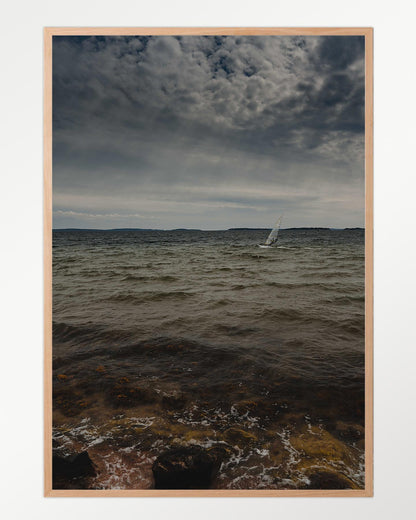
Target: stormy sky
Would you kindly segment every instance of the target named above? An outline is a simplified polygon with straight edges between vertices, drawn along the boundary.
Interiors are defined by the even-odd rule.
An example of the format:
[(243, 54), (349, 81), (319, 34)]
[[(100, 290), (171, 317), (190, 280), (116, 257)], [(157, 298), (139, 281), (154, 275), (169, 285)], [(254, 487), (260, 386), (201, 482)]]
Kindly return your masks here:
[(56, 37), (53, 42), (53, 227), (106, 228), (133, 227), (167, 229), (175, 228), (226, 229), (232, 227), (270, 227), (281, 213), (285, 214), (283, 227), (313, 226), (336, 227), (364, 226), (364, 38), (351, 36), (318, 37), (258, 36)]

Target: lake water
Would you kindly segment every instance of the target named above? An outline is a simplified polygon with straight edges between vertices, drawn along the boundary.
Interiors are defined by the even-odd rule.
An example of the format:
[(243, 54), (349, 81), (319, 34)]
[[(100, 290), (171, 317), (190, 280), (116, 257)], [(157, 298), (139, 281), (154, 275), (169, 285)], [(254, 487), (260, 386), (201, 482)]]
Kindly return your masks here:
[(364, 230), (297, 229), (280, 231), (277, 247), (261, 249), (269, 230), (241, 230), (219, 231), (147, 231), (135, 230), (101, 231), (61, 230), (53, 233), (53, 350), (54, 372), (54, 440), (56, 453), (65, 454), (86, 449), (97, 468), (97, 475), (85, 484), (92, 488), (152, 488), (152, 463), (161, 452), (173, 446), (223, 446), (227, 454), (212, 487), (237, 489), (343, 487), (363, 488), (364, 476)]

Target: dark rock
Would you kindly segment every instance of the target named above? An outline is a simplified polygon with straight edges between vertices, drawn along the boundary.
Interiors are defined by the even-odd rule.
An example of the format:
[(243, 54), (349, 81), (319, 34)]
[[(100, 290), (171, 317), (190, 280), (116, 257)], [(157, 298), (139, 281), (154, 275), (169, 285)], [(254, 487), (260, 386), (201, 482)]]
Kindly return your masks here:
[(155, 398), (151, 391), (146, 388), (132, 385), (127, 377), (123, 377), (112, 387), (107, 395), (108, 400), (113, 406), (118, 408), (123, 407), (125, 408), (137, 406), (154, 402)]
[(162, 403), (163, 407), (169, 410), (169, 409), (178, 410), (184, 409), (186, 405), (186, 398), (182, 395), (165, 395), (162, 399)]
[(337, 474), (330, 471), (317, 471), (309, 476), (310, 483), (308, 486), (309, 489), (352, 489), (352, 484), (347, 478)]
[(87, 451), (85, 451), (80, 453), (65, 457), (64, 458), (54, 453), (52, 462), (53, 468), (53, 489), (72, 487), (67, 485), (72, 481), (75, 481), (72, 483), (79, 483), (88, 477), (92, 477), (96, 475), (96, 471), (93, 463), (89, 456)]
[(360, 425), (354, 424), (349, 424), (339, 421), (334, 425), (332, 429), (330, 424), (327, 428), (331, 433), (333, 435), (343, 441), (349, 443), (356, 443), (364, 439), (365, 433), (364, 427)]
[(206, 449), (196, 446), (184, 447), (169, 450), (161, 454), (154, 463), (152, 468), (156, 489), (205, 489), (209, 488), (218, 471), (222, 461), (225, 457), (226, 451), (219, 448)]

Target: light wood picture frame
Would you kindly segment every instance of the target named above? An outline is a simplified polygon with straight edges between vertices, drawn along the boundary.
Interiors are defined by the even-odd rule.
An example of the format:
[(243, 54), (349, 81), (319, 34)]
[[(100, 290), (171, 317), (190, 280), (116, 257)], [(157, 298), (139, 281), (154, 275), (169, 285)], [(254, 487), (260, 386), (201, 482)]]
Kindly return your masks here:
[[(88, 496), (88, 497), (165, 497), (167, 496), (176, 496), (179, 497), (373, 497), (373, 28), (361, 27), (346, 28), (190, 27), (155, 28), (155, 27), (46, 27), (44, 30), (44, 493), (46, 497), (72, 497)], [(337, 421), (336, 418), (329, 419), (329, 414), (336, 413), (319, 408), (319, 412), (311, 411), (310, 415), (302, 408), (303, 412), (284, 410), (288, 406), (287, 399), (277, 404), (271, 401), (267, 405), (266, 400), (262, 397), (273, 394), (275, 400), (278, 397), (278, 385), (281, 384), (283, 389), (286, 383), (273, 380), (273, 386), (264, 385), (265, 390), (258, 403), (252, 394), (244, 396), (242, 393), (238, 402), (243, 408), (239, 408), (234, 402), (229, 403), (229, 412), (234, 417), (232, 424), (221, 423), (221, 428), (215, 425), (211, 417), (200, 415), (198, 424), (203, 424), (204, 426), (193, 426), (197, 421), (190, 411), (195, 409), (195, 403), (189, 400), (189, 398), (182, 397), (185, 391), (181, 388), (180, 378), (173, 383), (172, 381), (164, 387), (162, 383), (158, 387), (157, 405), (155, 403), (156, 397), (148, 397), (148, 392), (156, 389), (151, 386), (151, 381), (158, 381), (153, 371), (150, 378), (142, 378), (132, 383), (135, 376), (132, 376), (131, 368), (133, 360), (123, 366), (130, 368), (125, 373), (117, 373), (114, 377), (109, 374), (109, 361), (102, 352), (104, 342), (111, 343), (107, 336), (100, 343), (94, 335), (94, 332), (86, 332), (86, 326), (83, 329), (83, 340), (79, 344), (78, 336), (75, 335), (75, 320), (63, 324), (61, 318), (65, 313), (62, 310), (65, 307), (61, 296), (65, 293), (67, 298), (76, 298), (76, 292), (71, 293), (71, 286), (64, 286), (66, 282), (64, 281), (78, 275), (75, 271), (71, 271), (69, 265), (65, 265), (66, 279), (63, 275), (63, 271), (55, 271), (55, 275), (53, 276), (54, 261), (65, 258), (66, 250), (59, 242), (53, 252), (53, 229), (57, 227), (53, 222), (53, 216), (59, 223), (59, 228), (83, 228), (84, 230), (99, 227), (95, 225), (89, 226), (85, 222), (97, 222), (97, 219), (104, 219), (103, 212), (91, 202), (90, 221), (86, 217), (86, 212), (74, 203), (72, 207), (68, 201), (74, 201), (74, 192), (83, 193), (84, 188), (80, 179), (85, 178), (85, 168), (95, 168), (97, 164), (103, 165), (106, 163), (112, 166), (113, 157), (111, 149), (105, 159), (100, 158), (98, 162), (96, 149), (93, 154), (88, 148), (91, 145), (85, 141), (85, 128), (83, 134), (78, 132), (79, 120), (76, 119), (75, 114), (72, 120), (68, 111), (54, 121), (55, 110), (60, 101), (52, 97), (57, 93), (53, 91), (53, 85), (59, 85), (59, 82), (68, 82), (71, 85), (71, 81), (78, 82), (81, 81), (79, 77), (72, 78), (69, 71), (67, 78), (63, 72), (60, 76), (56, 71), (58, 63), (53, 63), (54, 43), (54, 38), (78, 38), (99, 37), (94, 43), (95, 47), (91, 52), (98, 52), (105, 43), (100, 43), (100, 37), (108, 37), (108, 38), (151, 37), (242, 37), (243, 39), (248, 37), (260, 37), (299, 38), (301, 42), (296, 44), (302, 53), (303, 46), (302, 38), (312, 42), (311, 45), (315, 45), (312, 40), (320, 37), (362, 37), (364, 53), (362, 69), (364, 89), (361, 99), (359, 93), (355, 93), (359, 100), (356, 104), (365, 115), (363, 124), (365, 129), (357, 130), (355, 122), (347, 122), (351, 124), (351, 135), (359, 134), (361, 140), (355, 141), (355, 137), (351, 137), (349, 129), (343, 134), (336, 124), (332, 124), (331, 131), (336, 132), (340, 140), (337, 150), (349, 149), (348, 153), (353, 153), (354, 150), (362, 154), (363, 168), (362, 182), (366, 186), (362, 189), (364, 206), (359, 201), (351, 207), (357, 208), (357, 215), (362, 214), (365, 231), (362, 233), (363, 247), (362, 248), (364, 256), (358, 262), (362, 261), (362, 272), (366, 274), (359, 279), (364, 297), (356, 297), (360, 307), (357, 308), (362, 309), (362, 316), (358, 318), (355, 314), (353, 332), (350, 331), (339, 333), (336, 341), (350, 341), (352, 334), (358, 334), (358, 343), (362, 340), (363, 349), (362, 356), (353, 359), (361, 359), (364, 377), (360, 380), (363, 386), (363, 399), (361, 404), (353, 403), (349, 406), (348, 410), (359, 406), (364, 421), (362, 425), (357, 425), (357, 430), (353, 419), (349, 420), (348, 412)], [(147, 473), (145, 472), (147, 482), (145, 488), (133, 489), (131, 485), (124, 485), (120, 479), (118, 481), (111, 479), (112, 467), (115, 467), (116, 462), (110, 457), (111, 453), (103, 448), (103, 461), (105, 457), (108, 472), (106, 484), (103, 479), (96, 481), (91, 487), (82, 488), (81, 480), (89, 482), (88, 467), (85, 474), (85, 480), (79, 479), (76, 473), (77, 469), (71, 469), (69, 478), (75, 484), (61, 488), (53, 485), (53, 465), (54, 448), (58, 453), (55, 464), (62, 464), (64, 466), (74, 463), (74, 457), (71, 460), (65, 457), (68, 455), (68, 449), (76, 454), (86, 449), (80, 437), (76, 439), (72, 433), (67, 435), (66, 433), (71, 427), (90, 436), (91, 446), (97, 446), (99, 437), (106, 439), (106, 433), (96, 425), (93, 427), (88, 414), (98, 413), (94, 407), (97, 406), (97, 396), (94, 394), (94, 381), (101, 381), (99, 377), (104, 378), (106, 382), (98, 383), (105, 386), (105, 399), (110, 399), (111, 406), (109, 405), (108, 417), (106, 418), (107, 424), (110, 420), (115, 432), (123, 429), (123, 435), (135, 435), (134, 432), (140, 431), (142, 441), (145, 437), (143, 432), (148, 432), (146, 439), (150, 436), (150, 430), (153, 437), (151, 439), (153, 443), (159, 434), (159, 448), (155, 451), (154, 445), (147, 444), (147, 460), (142, 453), (141, 458), (132, 450), (132, 446), (137, 448), (138, 444), (126, 444), (120, 449), (131, 450), (122, 453), (129, 453), (129, 461), (136, 460), (138, 465), (145, 464)], [(140, 355), (136, 353), (140, 342), (140, 349), (147, 349), (146, 354), (140, 354), (142, 357), (134, 357), (134, 363), (145, 363), (146, 359), (149, 363), (154, 363), (157, 356), (162, 356), (162, 352), (165, 360), (169, 356), (169, 361), (164, 361), (163, 371), (166, 367), (172, 367), (174, 362), (172, 361), (177, 356), (176, 374), (187, 370), (191, 373), (200, 369), (199, 363), (204, 356), (209, 357), (207, 351), (198, 351), (201, 338), (195, 338), (195, 343), (192, 342), (192, 338), (184, 339), (181, 337), (178, 341), (170, 339), (169, 341), (156, 340), (153, 344), (146, 335), (141, 342), (135, 337), (129, 345), (127, 341), (119, 339), (125, 337), (125, 330), (113, 341), (117, 352), (122, 352), (119, 358), (114, 357), (116, 363), (128, 352), (122, 348), (130, 349), (134, 356)], [(154, 484), (150, 480), (152, 474), (149, 468), (155, 468), (155, 464), (159, 461), (159, 471), (165, 470), (168, 465), (168, 470), (175, 465), (183, 465), (211, 464), (209, 469), (210, 475), (214, 473), (212, 465), (215, 466), (216, 477), (215, 484), (210, 488), (174, 489), (167, 486), (163, 489), (163, 485), (156, 489)], [(226, 229), (215, 224), (211, 227), (208, 224), (200, 224), (196, 219), (194, 225), (191, 224), (192, 216), (196, 210), (191, 211), (187, 216), (188, 220), (172, 220), (172, 225), (166, 224), (166, 219), (160, 227), (154, 219), (155, 224), (154, 227), (148, 224), (138, 226), (136, 218), (144, 218), (140, 208), (136, 212), (127, 207), (124, 213), (115, 207), (110, 206), (106, 214), (111, 221), (108, 225), (106, 220), (101, 229), (147, 228), (146, 229), (201, 228), (201, 229)], [(258, 488), (248, 487), (246, 489), (243, 483), (241, 488), (236, 484), (233, 485), (232, 482), (238, 482), (238, 479), (242, 479), (241, 482), (251, 482), (249, 479), (244, 480), (244, 475), (237, 472), (232, 475), (234, 480), (227, 474), (222, 481), (218, 480), (218, 468), (231, 458), (236, 461), (239, 456), (242, 459), (249, 457), (237, 444), (246, 442), (252, 451), (250, 453), (254, 456), (251, 468), (258, 464), (262, 466), (268, 480), (263, 482), (270, 482), (269, 488), (267, 484)], [(86, 361), (89, 364), (80, 364), (84, 379), (82, 381), (93, 381), (91, 387), (85, 388), (78, 394), (76, 385), (78, 385), (75, 364), (68, 364), (67, 359), (70, 356), (66, 353), (73, 348), (81, 363), (89, 356), (85, 354), (86, 345), (95, 345), (91, 348), (97, 349), (94, 354), (96, 356), (93, 361)], [(243, 247), (241, 244), (245, 244), (246, 249), (241, 249), (241, 255), (251, 255), (256, 259), (250, 261), (260, 263), (262, 258), (270, 258), (268, 249), (257, 249), (258, 245), (256, 241), (265, 230), (257, 230), (249, 247), (251, 248), (249, 252), (244, 238), (241, 238), (242, 235), (233, 235), (233, 239), (238, 247)], [(74, 159), (74, 155), (70, 156), (70, 152), (67, 149), (64, 152), (60, 148), (60, 141), (55, 139), (55, 132), (61, 128), (60, 125), (69, 125), (63, 130), (65, 133), (70, 126), (73, 138), (79, 138), (76, 149), (83, 150), (80, 158)], [(293, 458), (291, 464), (298, 464), (298, 468), (302, 468), (297, 474), (300, 480), (292, 480), (286, 487), (282, 484), (276, 487), (276, 482), (284, 482), (283, 476), (279, 481), (279, 469), (272, 470), (271, 466), (278, 467), (279, 460), (283, 466), (288, 464), (288, 457), (298, 457), (297, 462)], [(249, 364), (238, 366), (228, 385), (224, 383), (222, 387), (218, 382), (211, 386), (226, 395), (228, 392), (232, 394), (239, 378), (244, 388), (245, 382), (250, 378), (248, 368)], [(268, 436), (264, 433), (267, 429), (267, 424), (273, 423), (270, 418), (272, 413), (279, 417), (286, 417), (293, 430), (286, 435), (282, 423), (279, 423), (282, 429), (279, 430), (277, 444), (274, 442), (270, 435)], [(224, 312), (224, 320), (222, 323), (224, 337), (231, 337), (230, 344), (236, 345), (240, 340), (242, 345), (244, 343), (244, 335), (236, 326), (234, 322), (231, 322), (227, 326), (225, 306), (220, 313)], [(195, 395), (198, 394), (198, 403), (204, 401), (208, 402), (211, 398), (211, 393), (200, 393), (198, 382), (204, 380), (204, 384), (206, 383), (206, 370), (209, 370), (209, 364), (199, 375), (195, 375), (195, 381), (193, 381)], [(344, 62), (342, 71), (335, 69), (329, 73), (340, 76), (344, 74), (347, 67), (353, 78), (359, 77), (360, 71), (354, 67), (360, 67), (355, 62), (348, 61), (348, 57), (343, 56)], [(242, 136), (246, 130), (247, 121), (238, 119), (236, 114), (234, 121), (237, 128), (236, 133), (242, 138), (236, 147), (244, 154), (244, 147), (248, 145), (242, 143), (247, 136)], [(320, 69), (324, 78), (332, 64), (329, 61), (335, 59), (334, 56), (337, 56), (337, 49), (329, 45), (326, 50), (329, 62), (322, 66), (316, 65), (316, 70)], [(214, 364), (215, 370), (219, 371), (229, 362), (229, 370), (234, 370), (233, 361), (227, 357), (227, 353), (222, 350)], [(136, 108), (138, 114), (146, 103), (140, 99), (132, 99), (129, 91), (124, 92), (122, 104), (132, 103)], [(229, 149), (227, 147), (231, 143), (224, 130), (224, 136), (219, 138), (214, 136), (204, 152), (206, 153), (211, 144), (223, 140), (224, 146), (217, 149), (228, 155)], [(309, 227), (295, 222), (293, 225), (289, 221), (284, 229), (285, 220), (280, 235), (284, 247), (288, 243), (284, 242), (285, 235), (288, 239), (291, 237), (289, 228)], [(348, 468), (344, 473), (339, 468), (348, 466), (347, 459), (352, 458), (351, 464), (356, 469), (360, 467), (363, 475), (357, 481), (347, 472), (350, 471)], [(346, 308), (356, 309), (354, 302), (355, 296), (337, 294), (339, 305), (346, 305)], [(331, 96), (340, 96), (341, 98), (349, 95), (343, 89), (344, 84), (338, 83), (328, 87)], [(110, 77), (108, 71), (105, 73), (107, 76), (101, 82), (99, 89), (123, 89), (123, 77), (121, 75), (116, 87), (114, 85), (108, 85), (107, 80)], [(238, 213), (240, 205), (248, 208), (249, 202), (242, 203), (231, 197), (224, 203), (230, 210)], [(162, 424), (156, 416), (159, 408), (165, 410), (173, 430), (166, 432), (166, 421)], [(215, 192), (218, 195), (219, 191), (225, 190), (224, 184), (219, 187), (215, 185), (219, 182), (214, 174), (211, 180), (211, 185), (206, 188), (206, 194)], [(298, 57), (298, 50), (289, 46), (282, 51), (282, 63), (285, 62), (285, 51), (291, 54), (294, 59), (299, 59), (297, 66), (302, 63), (303, 56)], [(182, 156), (186, 152), (189, 141), (184, 144), (179, 136), (177, 141), (172, 142), (172, 150), (180, 150)], [(334, 169), (339, 167), (339, 171), (347, 171), (349, 158), (346, 159), (347, 166), (337, 156), (336, 166), (328, 173), (328, 180), (336, 177), (332, 177)], [(186, 165), (183, 162), (183, 167), (197, 168), (200, 149), (191, 150), (195, 155)], [(298, 82), (298, 94), (302, 91), (305, 97), (311, 95), (308, 89), (313, 87), (308, 85), (306, 79)], [(169, 156), (168, 159), (162, 157), (158, 163), (160, 170), (154, 171), (151, 175), (162, 175), (163, 165), (167, 168), (173, 155)], [(83, 317), (81, 321), (84, 323), (93, 323), (93, 317), (88, 316), (89, 309), (80, 296), (80, 301), (83, 301), (82, 308)], [(172, 124), (169, 119), (169, 107), (157, 116), (161, 118), (157, 125)], [(331, 199), (332, 208), (339, 207), (346, 213), (350, 207), (347, 202), (344, 209), (344, 201), (340, 199)], [(273, 117), (265, 107), (255, 106), (255, 103), (248, 109), (263, 114), (263, 117)], [(305, 147), (310, 146), (312, 150), (316, 144), (310, 143), (314, 138), (312, 134), (303, 135), (299, 142), (303, 142)], [(261, 334), (254, 325), (249, 323), (249, 318), (244, 318), (247, 334)], [(199, 103), (195, 96), (192, 96), (192, 92), (182, 92), (185, 105), (187, 103)], [(260, 381), (263, 376), (266, 381), (270, 374), (280, 374), (280, 372), (270, 372), (269, 375), (265, 367), (263, 371), (259, 370), (254, 377)], [(186, 300), (170, 300), (165, 308), (181, 306), (186, 309)], [(87, 465), (91, 464), (95, 477), (104, 466), (97, 470), (97, 460), (91, 455), (92, 460), (88, 457)], [(68, 60), (68, 67), (74, 67), (69, 60), (77, 60), (79, 55), (70, 50), (65, 55)], [(218, 121), (229, 108), (218, 102), (216, 110), (218, 111)], [(185, 256), (180, 258), (174, 257), (169, 260), (174, 269), (178, 269)], [(318, 462), (325, 459), (330, 451), (335, 453), (333, 465)], [(342, 221), (339, 226), (333, 226), (335, 228), (354, 228), (363, 227), (355, 224), (357, 220), (352, 219), (353, 223), (351, 226)], [(97, 286), (102, 282), (106, 267), (100, 263), (101, 275), (98, 272), (96, 280)], [(94, 106), (94, 88), (88, 93), (89, 101), (81, 106)], [(192, 202), (192, 198), (197, 193), (191, 190), (189, 182), (185, 190), (187, 194), (187, 200)], [(124, 405), (120, 405), (118, 401), (125, 403), (130, 399), (128, 419), (130, 422), (122, 422), (126, 420)], [(88, 117), (91, 125), (94, 124), (95, 110), (102, 110), (103, 105), (98, 108), (91, 108), (91, 113)], [(242, 302), (245, 298), (240, 295), (243, 294), (244, 278), (241, 279), (241, 287), (235, 289), (240, 294), (235, 300), (238, 301), (240, 297)], [(230, 155), (224, 164), (232, 165), (234, 160), (240, 169), (239, 159)], [(198, 428), (203, 428), (205, 433), (214, 431), (216, 442), (212, 437), (208, 440), (209, 434), (204, 437)], [(200, 118), (205, 116), (198, 115), (193, 118), (194, 132), (199, 131), (197, 128), (197, 120), (201, 122)], [(75, 316), (79, 309), (71, 308), (71, 303), (68, 303), (68, 315)], [(296, 139), (302, 129), (291, 129), (291, 139)], [(296, 398), (304, 403), (308, 392), (304, 390)], [(130, 161), (132, 157), (138, 159), (133, 152), (127, 157), (132, 148), (125, 148), (126, 157)], [(159, 86), (166, 96), (169, 96), (169, 86), (167, 84)], [(161, 52), (169, 52), (173, 63), (176, 60), (173, 49), (161, 50)], [(219, 72), (220, 75), (227, 76), (233, 72), (226, 69), (227, 65)], [(328, 147), (322, 153), (325, 157), (335, 153), (333, 147), (328, 151)], [(162, 201), (159, 210), (164, 211), (164, 203), (169, 202), (167, 196), (161, 198)], [(325, 220), (314, 220), (311, 227), (326, 226), (320, 223)], [(328, 399), (329, 393), (326, 393), (325, 388), (317, 399)], [(151, 135), (147, 144), (149, 150), (153, 150), (153, 154), (157, 153), (155, 148), (152, 148)], [(112, 322), (109, 320), (104, 329), (102, 339), (108, 331)], [(125, 51), (122, 48), (115, 50), (117, 56), (124, 56)], [(190, 449), (187, 453), (186, 450), (178, 456), (174, 449), (177, 445), (179, 454), (181, 448)], [(255, 177), (257, 175), (260, 186), (262, 178), (259, 171), (253, 173), (253, 170), (250, 170)], [(147, 159), (143, 160), (143, 168), (152, 169)], [(299, 387), (304, 383), (301, 381), (301, 376), (293, 376), (293, 381), (299, 381)], [(87, 59), (82, 65), (85, 70), (92, 66)], [(247, 70), (246, 76), (249, 77), (256, 74), (254, 69)], [(218, 273), (223, 282), (228, 275), (225, 269), (222, 274)], [(77, 188), (71, 192), (71, 183), (76, 178)], [(274, 453), (274, 463), (268, 465), (267, 459)], [(253, 228), (266, 227), (274, 222), (264, 222), (264, 227), (257, 224)], [(310, 244), (309, 242), (302, 242), (307, 256), (309, 253), (306, 251)], [(282, 67), (286, 67), (289, 75), (297, 73), (290, 70), (290, 65), (286, 67), (284, 63)], [(69, 108), (71, 106), (71, 100), (67, 98), (63, 102)], [(316, 354), (316, 359), (322, 359), (323, 364), (326, 363), (322, 354)], [(148, 64), (148, 68), (143, 70), (150, 70), (153, 65), (153, 74), (157, 64)], [(170, 79), (175, 84), (174, 72), (169, 71)], [(107, 242), (105, 246), (106, 255), (112, 249)], [(213, 452), (217, 446), (223, 450), (219, 455)], [(211, 402), (206, 406), (206, 410), (215, 410)], [(118, 170), (119, 180), (117, 182), (123, 182), (123, 174)], [(173, 282), (172, 271), (164, 273)], [(180, 426), (186, 422), (183, 414), (186, 412), (188, 422), (186, 427)], [(78, 177), (74, 172), (78, 166), (82, 171)], [(241, 260), (239, 267), (242, 271), (247, 267)], [(62, 340), (65, 347), (52, 346)], [(55, 185), (56, 169), (60, 172), (58, 181)], [(197, 238), (182, 239), (192, 244)], [(53, 437), (54, 426), (58, 428), (59, 434)], [(360, 265), (350, 267), (360, 273)], [(58, 423), (54, 425), (54, 412), (57, 414)], [(110, 95), (107, 100), (108, 103), (116, 102)], [(336, 276), (337, 274), (333, 269), (327, 276)], [(139, 409), (144, 413), (138, 418), (136, 412)], [(209, 456), (211, 459), (205, 460), (206, 453), (211, 449)], [(185, 120), (190, 115), (185, 113), (183, 125), (188, 123)], [(74, 255), (75, 264), (79, 261), (80, 256)], [(60, 63), (61, 71), (65, 69), (65, 62)], [(136, 405), (140, 401), (137, 409), (131, 404), (131, 398)], [(214, 160), (210, 164), (215, 171), (216, 164)], [(284, 342), (290, 343), (288, 336), (281, 340)], [(340, 396), (334, 397), (334, 402), (340, 402)], [(361, 463), (358, 462), (358, 458), (354, 458), (359, 451)], [(85, 397), (89, 392), (92, 396), (90, 401)], [(307, 156), (302, 159), (304, 165), (307, 165)], [(237, 228), (235, 221), (228, 228)], [(211, 148), (212, 154), (218, 153), (216, 148)], [(328, 100), (320, 99), (323, 107)], [(195, 56), (196, 51), (192, 50), (186, 51)], [(334, 366), (334, 378), (339, 367)], [(225, 412), (222, 410), (217, 411), (218, 417)], [(315, 72), (313, 70), (309, 70), (308, 78)], [(245, 427), (246, 422), (251, 420), (250, 427)], [(353, 237), (352, 240), (355, 248), (356, 240), (360, 240)], [(284, 476), (289, 479), (286, 466)], [(167, 67), (166, 63), (159, 64), (161, 68)], [(248, 352), (247, 359), (255, 358)], [(66, 86), (66, 92), (70, 92), (71, 86)], [(289, 206), (288, 214), (292, 215), (293, 211)], [(364, 326), (356, 325), (362, 319)], [(68, 441), (69, 436), (74, 442), (69, 445)], [(207, 156), (204, 156), (205, 165), (208, 164)], [(108, 196), (108, 202), (111, 198), (111, 187)], [(218, 208), (223, 208), (224, 206), (216, 202)], [(272, 359), (272, 354), (267, 354), (267, 359)], [(273, 100), (266, 100), (271, 107)], [(167, 439), (170, 439), (168, 445), (163, 446)], [(279, 88), (286, 89), (285, 85), (282, 83)], [(92, 195), (84, 200), (92, 201)], [(247, 226), (248, 229), (247, 220), (240, 227)], [(125, 312), (130, 312), (129, 308), (123, 307)], [(159, 457), (165, 453), (165, 458), (159, 460)], [(238, 102), (240, 103), (245, 94), (242, 94)], [(114, 173), (119, 166), (114, 159), (117, 168), (112, 170)], [(210, 201), (207, 194), (205, 199), (199, 200)], [(324, 79), (317, 81), (322, 86)], [(192, 353), (191, 357), (187, 361), (186, 356)], [(299, 460), (308, 461), (299, 465)], [(160, 335), (161, 338), (165, 334), (163, 329)], [(184, 404), (181, 399), (188, 399), (188, 401)], [(223, 123), (226, 126), (229, 123), (224, 119)], [(171, 135), (174, 135), (176, 131), (171, 129)], [(172, 217), (167, 212), (166, 217), (168, 219)], [(126, 217), (130, 220), (116, 220)], [(95, 246), (89, 244), (92, 252)], [(282, 262), (289, 261), (286, 256), (286, 260), (282, 257)], [(210, 262), (217, 262), (219, 259), (209, 260)], [(187, 298), (182, 294), (178, 296), (179, 298)], [(99, 305), (105, 305), (104, 298)], [(55, 319), (55, 312), (61, 321)], [(311, 482), (318, 482), (314, 488)], [(257, 428), (262, 430), (257, 436)], [(194, 468), (184, 468), (192, 472)], [(120, 73), (125, 75), (127, 68)], [(52, 438), (57, 445), (53, 447)], [(353, 230), (348, 231), (352, 234), (357, 232)], [(92, 187), (95, 181), (89, 181)], [(244, 229), (235, 232), (244, 233)], [(173, 252), (167, 250), (167, 256)], [(140, 262), (144, 262), (144, 257), (140, 258)], [(134, 298), (128, 290), (128, 296)], [(123, 105), (122, 110), (129, 110)], [(238, 467), (238, 462), (235, 462), (234, 467)], [(279, 206), (276, 204), (277, 210), (280, 213)], [(284, 248), (279, 252), (285, 254)], [(221, 304), (227, 306), (229, 301)], [(192, 331), (188, 322), (187, 328)], [(259, 411), (259, 407), (267, 407)], [(137, 419), (135, 423), (131, 421), (134, 418)], [(126, 393), (131, 392), (132, 398)], [(196, 56), (196, 62), (201, 58)], [(152, 126), (149, 119), (149, 129)], [(347, 194), (353, 200), (353, 195)], [(182, 290), (176, 287), (178, 293)], [(241, 428), (238, 428), (238, 422), (241, 424)], [(128, 226), (131, 219), (133, 224)], [(331, 467), (337, 468), (332, 472)], [(311, 65), (306, 62), (305, 67)], [(273, 68), (273, 64), (266, 65)], [(194, 305), (201, 305), (201, 301)], [(82, 465), (85, 461), (78, 461)], [(302, 477), (304, 486), (300, 482)], [(93, 76), (91, 76), (91, 81), (94, 82)], [(186, 388), (190, 391), (191, 385)], [(247, 67), (250, 68), (249, 59)], [(153, 470), (153, 476), (155, 476), (155, 469)], [(130, 119), (127, 124), (132, 124)], [(149, 238), (150, 243), (154, 238)], [(137, 42), (137, 48), (141, 40)], [(181, 183), (185, 177), (181, 177)], [(219, 215), (222, 209), (217, 211)], [(65, 241), (69, 235), (65, 235)], [(53, 330), (53, 322), (56, 322)], [(241, 371), (237, 374), (237, 368)], [(87, 425), (90, 430), (87, 433)], [(212, 457), (216, 457), (214, 463)], [(207, 140), (212, 138), (208, 135)], [(57, 78), (53, 79), (55, 73)], [(123, 225), (116, 225), (119, 222)], [(335, 242), (335, 245), (342, 242)], [(59, 336), (58, 341), (55, 335)], [(146, 381), (143, 388), (143, 381)], [(261, 49), (257, 51), (261, 54)], [(144, 133), (140, 135), (144, 138)], [(205, 249), (200, 249), (206, 253)], [(161, 308), (164, 304), (159, 304)], [(190, 431), (194, 427), (193, 433)], [(114, 53), (111, 59), (114, 59)], [(348, 117), (339, 115), (339, 117)], [(77, 222), (81, 224), (78, 227)], [(163, 239), (166, 243), (166, 237)], [(192, 473), (194, 479), (195, 473)], [(246, 101), (244, 106), (247, 107)], [(189, 253), (183, 252), (184, 255)], [(338, 404), (334, 405), (335, 409)], [(206, 51), (207, 55), (210, 51)], [(92, 59), (90, 55), (88, 59)], [(247, 131), (247, 135), (251, 133)], [(290, 170), (288, 165), (288, 173)], [(170, 246), (166, 246), (168, 250)], [(255, 328), (257, 332), (253, 332)], [(297, 343), (293, 341), (293, 345)], [(53, 363), (55, 359), (55, 367)], [(89, 376), (87, 372), (92, 374)], [(328, 488), (324, 488), (328, 484)], [(215, 241), (217, 238), (212, 238)], [(104, 324), (99, 324), (100, 327)], [(293, 327), (290, 330), (295, 330)], [(224, 369), (227, 376), (227, 371)], [(147, 101), (150, 99), (149, 95)], [(219, 161), (221, 162), (221, 155)], [(331, 240), (323, 239), (325, 241)], [(57, 405), (59, 399), (59, 406)], [(219, 428), (221, 431), (215, 429)], [(131, 272), (128, 275), (131, 276)]]

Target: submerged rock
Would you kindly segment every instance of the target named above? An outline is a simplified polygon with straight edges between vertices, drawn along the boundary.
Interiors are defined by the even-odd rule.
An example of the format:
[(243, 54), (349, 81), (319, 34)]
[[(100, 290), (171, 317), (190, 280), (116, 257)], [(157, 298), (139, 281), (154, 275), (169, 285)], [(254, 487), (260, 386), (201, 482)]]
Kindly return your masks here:
[(224, 437), (227, 442), (233, 445), (245, 446), (245, 445), (254, 443), (257, 441), (257, 437), (254, 434), (240, 428), (232, 427), (227, 429), (224, 433)]
[(89, 403), (84, 397), (82, 393), (76, 390), (69, 388), (56, 388), (54, 384), (53, 399), (53, 404), (54, 410), (60, 410), (61, 413), (67, 417), (73, 417), (78, 416), (80, 412), (84, 410), (88, 407)]
[(155, 484), (155, 489), (206, 489), (210, 487), (218, 471), (226, 452), (220, 448), (205, 449), (197, 446), (192, 446), (168, 450), (157, 458), (152, 467)]
[(343, 441), (351, 444), (358, 443), (364, 448), (365, 431), (363, 425), (355, 424), (345, 423), (341, 421), (337, 421), (336, 423), (331, 423), (327, 425), (327, 430), (335, 437)]
[(330, 471), (326, 471), (318, 471), (314, 473), (309, 476), (310, 483), (307, 487), (310, 489), (350, 489), (354, 487), (349, 479), (343, 476)]
[(53, 488), (56, 489), (72, 487), (77, 487), (81, 488), (85, 487), (85, 478), (96, 476), (96, 471), (93, 463), (89, 456), (88, 452), (85, 451), (80, 453), (65, 457), (64, 458), (54, 453), (52, 462), (53, 470)]
[(127, 408), (150, 403), (155, 401), (155, 397), (149, 389), (145, 387), (141, 387), (136, 385), (132, 385), (127, 377), (122, 377), (110, 390), (107, 396), (108, 401), (116, 408)]
[(177, 395), (175, 394), (173, 395), (167, 395), (163, 396), (162, 400), (162, 404), (165, 409), (180, 410), (185, 408), (186, 404), (186, 400), (185, 396), (181, 395)]

